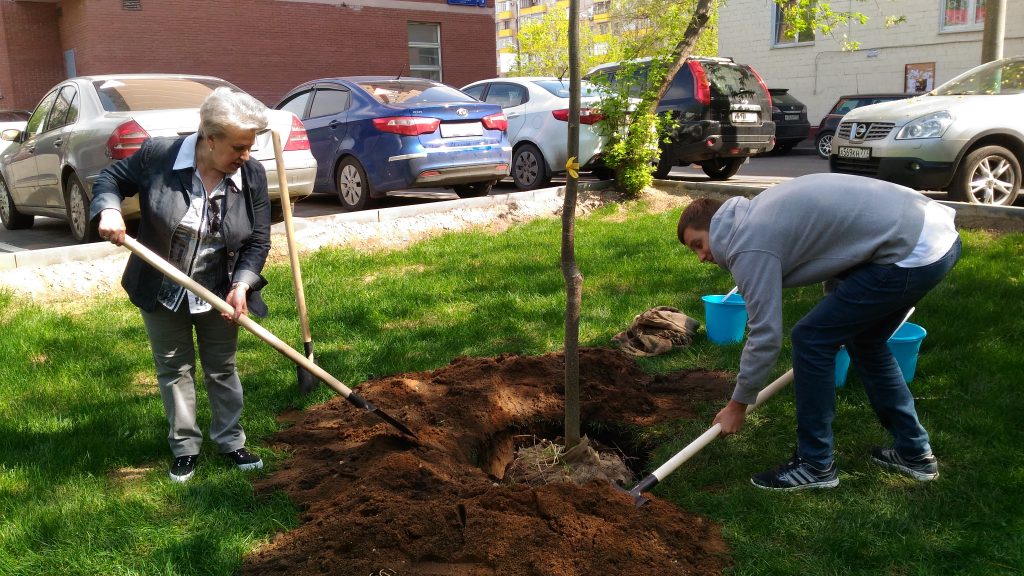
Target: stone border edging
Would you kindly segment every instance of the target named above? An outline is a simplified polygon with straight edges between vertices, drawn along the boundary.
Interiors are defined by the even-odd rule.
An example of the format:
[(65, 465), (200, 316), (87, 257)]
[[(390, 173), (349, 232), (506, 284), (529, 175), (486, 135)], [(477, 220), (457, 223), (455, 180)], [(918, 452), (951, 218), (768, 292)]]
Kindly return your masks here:
[[(515, 192), (484, 197), (450, 200), (413, 205), (294, 219), (295, 229), (301, 229), (304, 221), (325, 218), (340, 219), (345, 222), (362, 223), (379, 222), (420, 215), (447, 211), (457, 208), (487, 207), (513, 203), (522, 200), (532, 200), (540, 198), (559, 197), (564, 195), (564, 185), (523, 192)], [(68, 262), (103, 258), (123, 252), (123, 248), (104, 242), (67, 246), (0, 254), (0, 271), (28, 267), (40, 267)], [(579, 183), (579, 190), (602, 190), (612, 187), (611, 180), (591, 183)], [(272, 225), (272, 233), (284, 233), (282, 222)]]
[[(296, 230), (301, 228), (303, 221), (330, 218), (356, 223), (379, 222), (461, 208), (484, 207), (564, 195), (564, 185), (525, 192), (515, 192), (491, 196), (443, 201), (414, 205), (295, 219)], [(121, 248), (102, 241), (90, 244), (59, 247), (0, 254), (0, 271), (24, 267), (39, 267), (67, 262), (102, 258), (123, 252)], [(957, 210), (956, 222), (958, 226), (969, 228), (992, 228), (1002, 230), (1024, 232), (1024, 207), (989, 206), (957, 202), (939, 201)], [(752, 197), (765, 190), (767, 186), (708, 182), (692, 182), (672, 180), (655, 180), (652, 186), (663, 192), (675, 195), (688, 195), (729, 197), (738, 196)], [(597, 191), (613, 188), (613, 181), (579, 182), (579, 191)], [(283, 233), (283, 223), (273, 225), (272, 231)]]
[[(938, 200), (943, 204), (956, 210), (956, 225), (965, 228), (980, 228), (1019, 232), (1024, 232), (1024, 207), (993, 206)], [(752, 197), (765, 190), (766, 186), (752, 185), (677, 181), (669, 180), (655, 180), (653, 186), (661, 191), (676, 195), (681, 194), (726, 198), (736, 196)]]

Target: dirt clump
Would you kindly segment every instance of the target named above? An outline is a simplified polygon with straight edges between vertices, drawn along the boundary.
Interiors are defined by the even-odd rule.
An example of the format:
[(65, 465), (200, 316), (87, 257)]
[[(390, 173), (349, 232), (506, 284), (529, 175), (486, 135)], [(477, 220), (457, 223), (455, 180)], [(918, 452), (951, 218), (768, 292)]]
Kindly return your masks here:
[[(283, 491), (303, 510), (300, 527), (279, 535), (245, 559), (242, 575), (307, 575), (318, 574), (415, 576), (538, 575), (716, 575), (732, 564), (718, 526), (655, 497), (645, 508), (635, 509), (632, 498), (607, 482), (527, 484), (509, 484), (504, 481), (518, 436), (559, 432), (564, 408), (562, 389), (564, 362), (562, 354), (527, 356), (506, 354), (490, 358), (459, 358), (439, 370), (380, 378), (360, 385), (359, 392), (413, 429), (419, 438), (414, 441), (339, 397), (286, 417), (290, 426), (270, 440), (271, 446), (294, 455), (278, 470), (255, 482), (259, 494)], [(692, 370), (658, 377), (641, 371), (632, 358), (618, 350), (591, 348), (580, 350), (582, 420), (606, 432), (676, 418), (694, 418), (697, 405), (725, 402), (732, 387), (728, 374)], [(629, 441), (624, 438), (599, 438), (604, 444)]]

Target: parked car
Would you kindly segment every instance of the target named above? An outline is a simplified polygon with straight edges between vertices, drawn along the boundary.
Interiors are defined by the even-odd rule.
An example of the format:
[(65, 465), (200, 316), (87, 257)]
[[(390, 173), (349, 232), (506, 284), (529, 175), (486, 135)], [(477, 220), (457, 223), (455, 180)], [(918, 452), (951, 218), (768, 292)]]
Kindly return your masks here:
[[(160, 74), (132, 74), (76, 77), (62, 82), (47, 93), (33, 111), (24, 130), (5, 130), (0, 137), (14, 144), (0, 156), (0, 218), (7, 229), (30, 228), (36, 215), (66, 219), (76, 240), (83, 243), (98, 240), (96, 225), (87, 219), (93, 184), (102, 169), (117, 160), (131, 156), (150, 137), (188, 135), (198, 130), (200, 105), (209, 93), (221, 86), (242, 90), (216, 77)], [(316, 167), (304, 129), (298, 118), (288, 113), (271, 111), (269, 128), (281, 134), (289, 192), (295, 199), (310, 194)], [(250, 155), (266, 168), (271, 199), (280, 207), (277, 168), (270, 131), (258, 135)], [(138, 220), (138, 198), (130, 197), (121, 205), (125, 221)]]
[[(25, 110), (10, 109), (12, 110), (0, 110), (0, 132), (11, 129), (23, 130), (31, 113)], [(0, 140), (0, 155), (11, 144), (8, 141)]]
[[(512, 154), (511, 177), (519, 190), (530, 190), (549, 185), (552, 175), (564, 173), (567, 155), (569, 104), (569, 80), (552, 77), (505, 77), (478, 81), (463, 87), (462, 91), (478, 100), (500, 105), (508, 118), (507, 136), (513, 148)], [(600, 161), (604, 140), (595, 124), (603, 118), (596, 107), (600, 100), (600, 88), (588, 82), (582, 82), (578, 160), (582, 170), (595, 170), (602, 175), (607, 175), (607, 170)]]
[(294, 113), (302, 118), (307, 128), (312, 151), (318, 162), (316, 181), (318, 189), (328, 189), (337, 193), (344, 208), (348, 210), (364, 209), (389, 191), (419, 187), (450, 187), (461, 197), (486, 196), (495, 182), (508, 175), (511, 147), (506, 136), (507, 118), (500, 106), (481, 102), (449, 86), (426, 79), (406, 77), (365, 76), (316, 79), (299, 85), (286, 94), (276, 108)]
[(807, 115), (807, 107), (790, 93), (788, 88), (770, 88), (772, 117), (775, 124), (775, 132), (776, 144), (773, 151), (782, 154), (789, 152), (793, 147), (807, 138), (810, 131), (810, 125)]
[(851, 111), (843, 118), (833, 140), (833, 149), (829, 158), (831, 171), (869, 176), (924, 190), (947, 190), (952, 200), (984, 204), (1013, 205), (1021, 186), (1021, 165), (1024, 160), (1024, 65), (1024, 55), (987, 63), (969, 70), (924, 95), (908, 100), (876, 104)]
[(821, 120), (815, 133), (815, 147), (819, 156), (827, 160), (831, 150), (832, 139), (839, 124), (844, 115), (854, 109), (873, 104), (910, 98), (918, 95), (918, 93), (872, 93), (870, 94), (857, 94), (840, 96), (828, 113)]
[[(655, 177), (664, 178), (673, 166), (695, 163), (713, 180), (725, 180), (733, 176), (748, 157), (771, 150), (775, 144), (775, 124), (771, 119), (771, 96), (763, 81), (753, 68), (729, 58), (689, 58), (675, 76), (669, 89), (657, 106), (657, 112), (672, 114), (678, 125), (661, 145), (661, 156), (655, 172)], [(638, 96), (646, 87), (651, 59), (642, 59), (627, 67), (618, 62), (601, 65), (589, 71), (585, 77), (598, 84), (616, 86), (626, 81), (633, 96)], [(624, 77), (623, 70), (633, 69), (629, 77)]]

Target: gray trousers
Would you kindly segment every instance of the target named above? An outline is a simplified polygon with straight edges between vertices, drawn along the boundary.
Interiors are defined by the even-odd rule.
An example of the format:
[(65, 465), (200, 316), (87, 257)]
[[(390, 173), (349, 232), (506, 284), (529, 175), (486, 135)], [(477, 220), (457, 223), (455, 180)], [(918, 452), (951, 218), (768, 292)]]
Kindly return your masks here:
[(238, 327), (225, 321), (215, 309), (201, 314), (192, 315), (184, 301), (177, 311), (171, 311), (159, 304), (154, 312), (141, 312), (150, 341), (160, 391), (169, 426), (168, 439), (174, 457), (199, 454), (203, 438), (197, 419), (195, 381), (196, 356), (193, 340), (194, 327), (203, 374), (212, 416), (208, 434), (223, 454), (244, 447), (246, 439), (240, 420), (243, 404), (243, 390), (236, 368), (236, 358)]

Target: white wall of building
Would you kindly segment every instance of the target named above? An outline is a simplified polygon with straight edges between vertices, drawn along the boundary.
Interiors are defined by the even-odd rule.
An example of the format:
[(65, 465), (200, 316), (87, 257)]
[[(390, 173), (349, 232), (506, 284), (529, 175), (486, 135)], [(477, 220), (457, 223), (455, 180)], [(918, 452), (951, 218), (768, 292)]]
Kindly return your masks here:
[[(851, 0), (829, 0), (832, 9), (862, 12), (870, 18), (865, 25), (852, 24), (847, 28), (837, 29), (832, 38), (817, 32), (814, 42), (783, 46), (773, 46), (773, 0), (728, 0), (719, 10), (719, 54), (752, 65), (770, 87), (789, 88), (791, 94), (808, 106), (809, 119), (814, 126), (841, 94), (874, 92), (903, 92), (906, 64), (935, 63), (934, 86), (936, 86), (981, 63), (981, 42), (983, 33), (980, 27), (959, 31), (941, 31), (944, 0), (901, 0), (897, 2), (882, 2)], [(1024, 55), (1024, 0), (1008, 0), (1003, 56)], [(905, 23), (885, 28), (888, 15), (904, 15)], [(851, 51), (843, 49), (843, 37), (860, 43), (858, 50)]]

